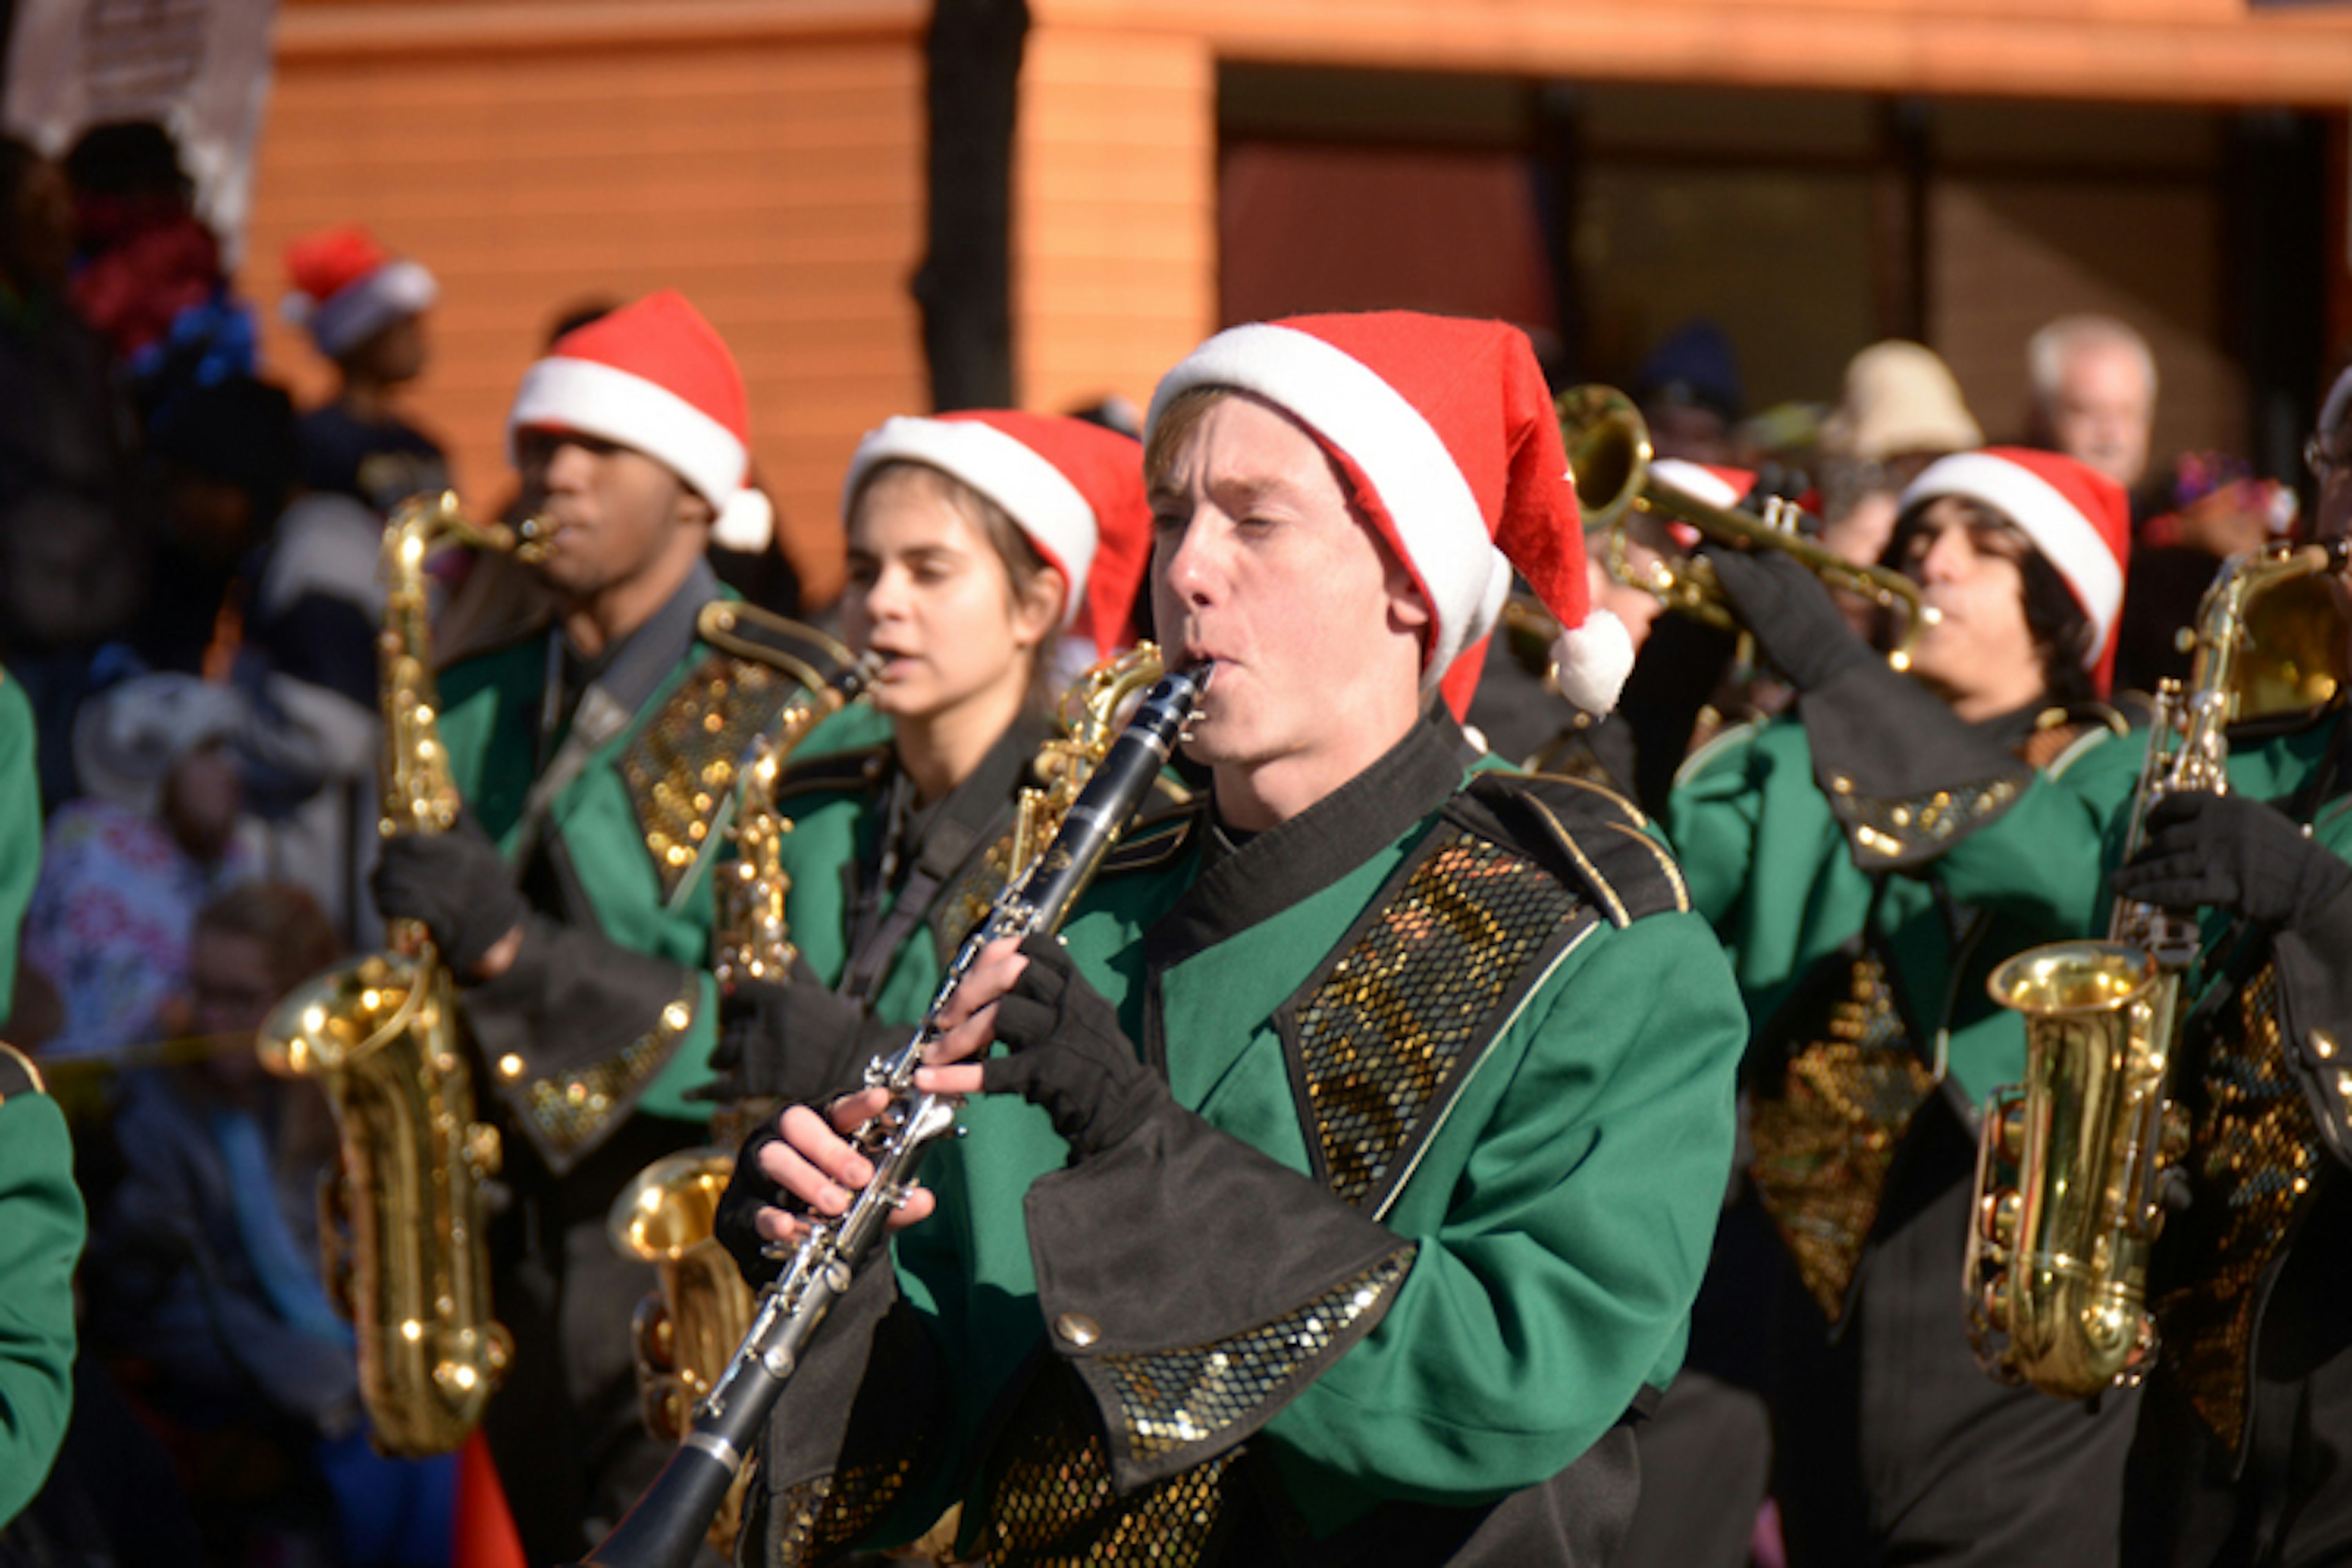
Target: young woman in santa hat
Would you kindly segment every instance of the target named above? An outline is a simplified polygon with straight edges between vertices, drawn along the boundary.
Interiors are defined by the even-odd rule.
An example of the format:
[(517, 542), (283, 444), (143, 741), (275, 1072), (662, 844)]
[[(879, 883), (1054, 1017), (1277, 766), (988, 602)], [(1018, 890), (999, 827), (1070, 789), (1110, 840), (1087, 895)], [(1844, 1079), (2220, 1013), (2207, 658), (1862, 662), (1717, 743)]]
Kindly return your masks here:
[(1799, 693), (1793, 716), (1729, 732), (1692, 757), (1676, 784), (1667, 818), (1696, 907), (1724, 935), (1756, 1028), (1750, 1054), (1750, 1191), (1783, 1242), (1789, 1279), (1769, 1321), (1779, 1503), (1791, 1563), (2112, 1561), (2131, 1416), (2127, 1394), (2084, 1405), (1993, 1382), (1972, 1354), (1958, 1279), (1974, 1186), (1975, 1116), (1988, 1090), (2023, 1076), (2023, 1023), (1987, 995), (1993, 966), (2033, 943), (2084, 934), (2097, 837), (2085, 812), (2037, 784), (2113, 740), (2123, 723), (2105, 704), (2129, 531), (2122, 489), (2069, 458), (1990, 447), (1938, 459), (1906, 488), (1883, 563), (1914, 576), (1937, 620), (1920, 637), (1906, 677), (1856, 636), (1822, 584), (1788, 557), (1718, 552), (1715, 564), (1763, 657)]
[[(1633, 1506), (1632, 1419), (1673, 1373), (1730, 1156), (1733, 1071), (1745, 1027), (1715, 936), (1684, 908), (1679, 874), (1633, 812), (1606, 792), (1510, 773), (1475, 756), (1455, 722), (1517, 565), (1561, 621), (1565, 680), (1601, 709), (1631, 657), (1623, 628), (1589, 618), (1578, 519), (1549, 398), (1524, 335), (1500, 324), (1391, 313), (1258, 323), (1219, 333), (1162, 381), (1150, 424), (1155, 626), (1174, 657), (1215, 667), (1186, 752), (1210, 780), (1188, 807), (1137, 827), (1061, 933), (985, 955), (958, 995), (929, 1090), (962, 1095), (967, 1136), (934, 1154), (884, 1265), (861, 1274), (772, 1422), (744, 1539), (769, 1563), (821, 1561), (850, 1542), (906, 1540), (960, 1501), (962, 1553), (997, 1562), (1601, 1563)], [(867, 1171), (835, 1133), (875, 1108), (871, 1092), (788, 1110), (730, 1201), (766, 1199), (737, 1256), (841, 1207)]]
[(1139, 446), (1133, 438), (1075, 418), (987, 411), (889, 419), (859, 444), (843, 489), (849, 573), (841, 615), (852, 647), (882, 658), (868, 701), (889, 726), (884, 744), (809, 759), (783, 773), (776, 800), (793, 826), (784, 843), (789, 929), (806, 967), (795, 983), (739, 984), (717, 1056), (721, 1096), (801, 1099), (854, 1079), (874, 1053), (897, 1047), (927, 1008), (946, 958), (996, 890), (987, 855), (1006, 832), (1069, 676), (1133, 642), (1132, 613), (1150, 542)]

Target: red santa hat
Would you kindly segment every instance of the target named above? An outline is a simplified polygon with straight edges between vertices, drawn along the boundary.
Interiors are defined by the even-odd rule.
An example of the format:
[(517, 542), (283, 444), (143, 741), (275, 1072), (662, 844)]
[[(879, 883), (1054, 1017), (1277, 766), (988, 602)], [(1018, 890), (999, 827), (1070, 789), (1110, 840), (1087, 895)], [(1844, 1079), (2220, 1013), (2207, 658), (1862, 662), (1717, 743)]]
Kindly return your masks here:
[(1578, 505), (1549, 391), (1524, 333), (1506, 324), (1398, 311), (1302, 317), (1236, 327), (1215, 335), (1162, 378), (1146, 427), (1154, 428), (1173, 398), (1195, 386), (1245, 391), (1276, 406), (1307, 429), (1334, 459), (1369, 519), (1411, 572), (1433, 616), (1423, 657), (1423, 690), (1440, 689), (1457, 716), (1466, 710), (1483, 659), (1484, 643), (1510, 592), (1514, 567), (1564, 628), (1554, 648), (1561, 691), (1588, 712), (1612, 708), (1633, 659), (1633, 641), (1615, 616), (1590, 608)]
[[(1757, 476), (1749, 470), (1677, 458), (1658, 458), (1650, 465), (1647, 477), (1654, 482), (1675, 489), (1699, 502), (1722, 510), (1736, 509), (1754, 487)], [(1668, 534), (1685, 549), (1696, 547), (1702, 537), (1696, 526), (1669, 517), (1663, 521)]]
[[(663, 290), (620, 308), (564, 335), (525, 374), (508, 419), (510, 455), (517, 434), (528, 428), (567, 431), (616, 443), (660, 461), (719, 510), (721, 524), (736, 507), (764, 514), (766, 504), (744, 489), (749, 468), (748, 398), (736, 361), (713, 326), (676, 290)], [(746, 547), (740, 533), (727, 541), (734, 548), (757, 548), (765, 543), (765, 529)]]
[(1131, 643), (1133, 610), (1151, 550), (1151, 520), (1143, 483), (1141, 445), (1131, 437), (1076, 418), (993, 410), (890, 418), (860, 441), (845, 480), (841, 509), (846, 524), (860, 489), (877, 467), (889, 461), (909, 461), (944, 471), (1001, 506), (1066, 583), (1064, 629), (1091, 641), (1099, 658)]
[(1931, 464), (1902, 493), (1898, 505), (1903, 514), (1933, 499), (1948, 496), (1972, 500), (2001, 514), (2022, 531), (2063, 578), (2094, 630), (2084, 661), (2103, 695), (2110, 685), (2129, 550), (2130, 528), (2127, 495), (2118, 482), (2063, 454), (1997, 446), (1946, 457)]
[(292, 289), (280, 300), (280, 314), (291, 324), (308, 329), (320, 352), (331, 359), (341, 357), (396, 320), (423, 312), (437, 300), (437, 284), (432, 274), (418, 262), (393, 257), (364, 226), (351, 223), (302, 236), (289, 244), (283, 258)]

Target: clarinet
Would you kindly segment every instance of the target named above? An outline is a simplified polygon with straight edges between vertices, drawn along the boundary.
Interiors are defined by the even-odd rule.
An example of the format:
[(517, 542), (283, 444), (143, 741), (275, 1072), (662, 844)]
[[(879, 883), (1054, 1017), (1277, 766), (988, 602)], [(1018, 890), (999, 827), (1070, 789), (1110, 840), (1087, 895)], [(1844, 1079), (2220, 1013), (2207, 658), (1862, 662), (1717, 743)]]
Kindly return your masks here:
[(1204, 662), (1162, 677), (1149, 691), (1037, 859), (996, 899), (984, 921), (961, 942), (913, 1037), (898, 1051), (875, 1058), (865, 1070), (865, 1085), (887, 1091), (888, 1105), (850, 1136), (875, 1173), (841, 1216), (814, 1223), (775, 1282), (764, 1289), (750, 1330), (709, 1395), (697, 1406), (691, 1428), (646, 1491), (580, 1568), (686, 1568), (807, 1346), (857, 1271), (884, 1238), (888, 1215), (904, 1202), (924, 1153), (955, 1123), (955, 1100), (915, 1089), (914, 1078), (963, 978), (990, 942), (1054, 931), (1147, 794), (1206, 690), (1213, 666)]

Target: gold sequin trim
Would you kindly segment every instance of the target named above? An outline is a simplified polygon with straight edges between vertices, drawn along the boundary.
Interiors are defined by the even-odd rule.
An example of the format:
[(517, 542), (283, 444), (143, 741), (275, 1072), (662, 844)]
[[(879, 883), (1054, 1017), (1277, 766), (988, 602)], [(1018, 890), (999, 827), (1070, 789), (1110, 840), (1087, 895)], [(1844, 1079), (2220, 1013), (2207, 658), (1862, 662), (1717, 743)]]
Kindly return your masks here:
[(1780, 1082), (1756, 1095), (1752, 1107), (1753, 1173), (1759, 1196), (1780, 1232), (1809, 1292), (1833, 1322), (1842, 1315), (1856, 1267), (1878, 1214), (1889, 1165), (1913, 1116), (1935, 1088), (1935, 1079), (1912, 1047), (1879, 959), (1867, 953), (1852, 963), (1846, 987), (1832, 995), (1825, 1016), (1811, 1028), (1801, 1026), (1789, 1037), (1802, 1042), (1790, 1056)]
[(618, 764), (666, 900), (694, 865), (736, 783), (736, 764), (755, 736), (771, 723), (783, 702), (798, 688), (778, 671), (761, 664), (713, 652), (701, 660), (625, 752)]
[(1409, 1271), (1417, 1249), (1407, 1246), (1370, 1268), (1271, 1323), (1210, 1344), (1146, 1355), (1106, 1355), (1097, 1361), (1116, 1387), (1128, 1450), (1138, 1462), (1148, 1463), (1208, 1440), (1255, 1415), (1391, 1296)]
[(904, 1491), (914, 1468), (910, 1458), (883, 1464), (849, 1468), (783, 1489), (769, 1505), (777, 1517), (775, 1553), (768, 1560), (774, 1568), (793, 1568), (824, 1560), (878, 1524)]
[(1115, 1493), (1106, 1442), (1079, 1396), (1076, 1380), (1050, 1367), (1021, 1401), (992, 1491), (982, 1560), (1007, 1568), (1080, 1568), (1084, 1565), (1148, 1563), (1171, 1568), (1194, 1568), (1204, 1562), (1223, 1502), (1223, 1479), (1242, 1449), (1230, 1450), (1120, 1500)]
[(685, 989), (661, 1010), (653, 1026), (612, 1058), (577, 1072), (533, 1080), (527, 1089), (527, 1110), (545, 1147), (565, 1154), (594, 1140), (634, 1104), (635, 1095), (666, 1065), (692, 1022), (699, 990), (699, 975), (690, 978)]
[(1488, 1041), (1495, 1010), (1508, 999), (1536, 957), (1562, 938), (1572, 917), (1596, 918), (1559, 880), (1525, 858), (1485, 840), (1465, 837), (1424, 858), (1381, 918), (1341, 958), (1299, 1015), (1299, 1050), (1312, 1128), (1334, 1194), (1357, 1204), (1378, 1191), (1464, 1058)]
[(1905, 800), (1884, 801), (1841, 794), (1841, 813), (1857, 847), (1872, 855), (1892, 859), (1925, 847), (1948, 844), (2007, 808), (2019, 795), (2018, 782), (1999, 778), (1976, 785), (1936, 792)]
[(2319, 1131), (2308, 1101), (2290, 1072), (2280, 1029), (2275, 968), (2266, 963), (2241, 990), (2235, 1008), (2224, 1010), (2209, 1042), (2191, 1109), (2191, 1206), (2169, 1225), (2163, 1242), (2166, 1273), (2189, 1282), (2158, 1302), (2161, 1354), (2212, 1430), (2234, 1449), (2243, 1436), (2262, 1280), (2290, 1236), (2294, 1219), (2314, 1187), (2321, 1155)]

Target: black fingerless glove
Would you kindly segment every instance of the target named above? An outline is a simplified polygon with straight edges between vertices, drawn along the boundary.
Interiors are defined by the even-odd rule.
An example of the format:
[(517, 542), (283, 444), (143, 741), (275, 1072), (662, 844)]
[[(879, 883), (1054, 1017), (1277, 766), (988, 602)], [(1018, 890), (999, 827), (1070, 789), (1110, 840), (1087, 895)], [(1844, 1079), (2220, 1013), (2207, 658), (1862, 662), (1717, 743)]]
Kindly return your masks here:
[(1020, 947), (1029, 964), (997, 1005), (996, 1034), (1013, 1054), (982, 1062), (982, 1091), (1018, 1093), (1047, 1112), (1057, 1131), (1079, 1159), (1103, 1152), (1128, 1137), (1157, 1110), (1173, 1103), (1165, 1082), (1140, 1061), (1109, 1003), (1076, 973), (1065, 949), (1050, 935), (1032, 935)]
[(2112, 886), (2125, 898), (2175, 910), (2219, 908), (2274, 930), (2295, 930), (2352, 889), (2352, 867), (2305, 836), (2299, 826), (2269, 805), (2245, 797), (2197, 792), (2171, 795), (2150, 811), (2144, 847), (2112, 878)]
[(400, 834), (383, 841), (372, 885), (378, 911), (387, 920), (414, 919), (425, 923), (451, 970), (462, 980), (469, 976), (486, 953), (522, 921), (528, 908), (507, 862), (469, 816), (446, 834)]
[(769, 1097), (796, 1102), (825, 1100), (856, 1087), (866, 1062), (908, 1042), (914, 1026), (889, 1024), (868, 1016), (858, 1005), (827, 988), (805, 963), (796, 963), (787, 983), (737, 982), (720, 996), (717, 1037), (709, 1062), (715, 1079), (689, 1092), (689, 1098), (724, 1101)]
[(713, 1215), (712, 1235), (735, 1260), (740, 1274), (755, 1288), (776, 1279), (781, 1267), (762, 1252), (764, 1244), (756, 1228), (756, 1217), (761, 1207), (797, 1207), (759, 1165), (759, 1151), (779, 1139), (778, 1118), (771, 1118), (754, 1131), (737, 1152), (735, 1169)]
[(1815, 575), (1786, 553), (1712, 548), (1704, 552), (1742, 624), (1750, 631), (1761, 657), (1801, 692), (1823, 685), (1850, 665), (1870, 661), (1876, 656), (1853, 631), (1828, 591)]

